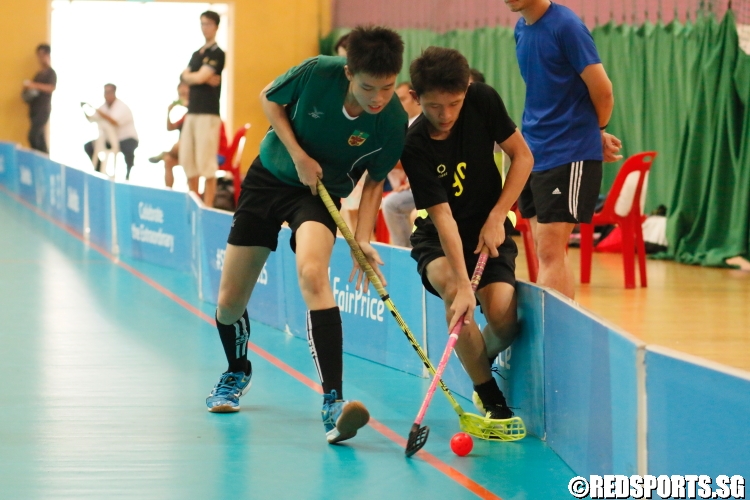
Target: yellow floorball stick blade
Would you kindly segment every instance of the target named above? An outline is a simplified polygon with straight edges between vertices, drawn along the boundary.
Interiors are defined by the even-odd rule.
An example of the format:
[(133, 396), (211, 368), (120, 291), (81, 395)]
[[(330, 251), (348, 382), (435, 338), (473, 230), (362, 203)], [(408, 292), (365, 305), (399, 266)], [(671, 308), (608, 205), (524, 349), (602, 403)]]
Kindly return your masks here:
[(459, 423), (462, 430), (467, 433), (480, 439), (486, 440), (515, 441), (523, 439), (526, 435), (526, 429), (523, 420), (519, 417), (513, 417), (509, 419), (496, 420), (469, 413), (464, 413), (460, 418)]

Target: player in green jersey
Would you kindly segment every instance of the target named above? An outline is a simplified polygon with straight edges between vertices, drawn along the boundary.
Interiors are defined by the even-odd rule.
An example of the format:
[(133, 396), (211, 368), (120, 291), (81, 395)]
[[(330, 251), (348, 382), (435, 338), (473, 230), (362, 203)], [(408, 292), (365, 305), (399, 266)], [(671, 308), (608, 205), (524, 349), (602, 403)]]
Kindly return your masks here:
[(271, 126), (243, 183), (239, 204), (229, 236), (220, 287), (216, 317), (218, 330), (229, 364), (206, 401), (210, 412), (231, 412), (239, 410), (239, 398), (249, 388), (252, 371), (246, 348), (249, 335), (249, 323), (246, 306), (269, 253), (275, 250), (281, 225), (287, 221), (292, 231), (291, 246), (296, 253), (298, 278), (302, 295), (308, 308), (307, 319), (308, 341), (324, 391), (323, 420), (328, 442), (335, 443), (351, 438), (370, 418), (363, 403), (345, 401), (342, 394), (343, 338), (341, 319), (328, 279), (328, 269), (336, 233), (336, 226), (316, 192), (317, 179), (321, 179), (333, 197), (346, 197), (364, 174), (365, 178), (355, 236), (372, 266), (383, 280), (377, 266), (383, 262), (368, 241), (376, 220), (386, 174), (396, 165), (403, 148), (407, 116), (394, 92), (397, 75), (402, 66), (403, 42), (396, 32), (380, 27), (360, 28), (351, 31), (347, 58), (320, 56), (306, 60), (269, 84), (261, 93), (262, 106)]

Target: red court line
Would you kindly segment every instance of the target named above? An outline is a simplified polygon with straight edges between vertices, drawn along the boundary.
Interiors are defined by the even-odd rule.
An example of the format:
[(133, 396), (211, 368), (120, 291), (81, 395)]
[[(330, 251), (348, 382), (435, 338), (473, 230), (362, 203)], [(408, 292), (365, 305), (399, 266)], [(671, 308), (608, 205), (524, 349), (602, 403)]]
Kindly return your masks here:
[[(92, 248), (116, 265), (124, 269), (153, 288), (214, 327), (215, 319), (206, 314), (147, 276), (117, 258), (106, 250), (93, 243), (85, 241), (83, 237), (70, 228), (8, 190), (0, 184), (0, 189), (27, 208), (64, 230), (84, 244)], [(500, 497), (474, 481), (459, 471), (449, 466), (433, 455), (421, 449), (416, 455), (437, 470), (482, 499), (489, 500), (502, 500)], [(248, 347), (258, 355), (304, 385), (322, 395), (322, 386), (253, 343), (248, 341)], [(369, 424), (373, 429), (402, 448), (406, 448), (406, 440), (388, 427), (371, 417)]]

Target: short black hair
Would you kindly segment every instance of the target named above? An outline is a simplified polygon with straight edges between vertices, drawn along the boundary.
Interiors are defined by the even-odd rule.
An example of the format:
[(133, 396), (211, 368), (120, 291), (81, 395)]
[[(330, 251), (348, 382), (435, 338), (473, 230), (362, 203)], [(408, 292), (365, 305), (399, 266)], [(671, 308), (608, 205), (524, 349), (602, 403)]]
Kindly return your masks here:
[(114, 92), (116, 92), (117, 88), (115, 84), (111, 83), (107, 83), (103, 86), (106, 88), (107, 87), (111, 87)]
[(334, 54), (337, 54), (339, 47), (341, 47), (345, 50), (348, 50), (349, 40), (349, 36), (351, 36), (347, 33), (339, 38), (335, 45), (333, 50)]
[(36, 51), (37, 52), (41, 51), (48, 55), (51, 54), (51, 49), (50, 45), (45, 43), (42, 43), (37, 46)]
[(358, 26), (349, 33), (347, 53), (347, 65), (351, 74), (364, 73), (377, 77), (395, 75), (399, 73), (403, 64), (404, 43), (399, 34), (392, 30), (384, 27)]
[(429, 91), (436, 91), (450, 93), (465, 92), (468, 86), (470, 73), (469, 64), (465, 57), (457, 50), (442, 47), (430, 46), (416, 59), (410, 64), (410, 72), (411, 82), (416, 93), (420, 96)]
[(213, 11), (209, 10), (204, 12), (203, 12), (200, 17), (205, 17), (215, 22), (216, 26), (218, 27), (220, 23), (220, 18), (219, 14)]
[(478, 70), (474, 68), (471, 68), (470, 71), (472, 81), (475, 82), (486, 83), (486, 81), (484, 75)]

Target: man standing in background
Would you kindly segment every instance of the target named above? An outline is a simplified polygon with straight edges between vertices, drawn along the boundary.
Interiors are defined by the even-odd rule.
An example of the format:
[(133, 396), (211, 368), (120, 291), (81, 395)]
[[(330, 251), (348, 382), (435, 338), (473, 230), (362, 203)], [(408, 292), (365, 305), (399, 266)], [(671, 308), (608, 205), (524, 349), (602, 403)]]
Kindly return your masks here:
[(50, 57), (51, 51), (50, 44), (41, 44), (36, 48), (36, 53), (41, 69), (37, 72), (32, 81), (24, 81), (23, 99), (29, 104), (29, 113), (31, 125), (28, 135), (28, 141), (31, 148), (45, 153), (49, 153), (46, 138), (46, 128), (51, 112), (51, 96), (56, 87), (57, 78), (56, 73), (51, 67)]
[(517, 203), (522, 216), (530, 220), (539, 260), (538, 284), (558, 290), (569, 297), (574, 298), (574, 280), (567, 256), (568, 239), (576, 223), (591, 223), (598, 197), (602, 176), (602, 161), (612, 162), (619, 160), (620, 140), (605, 132), (614, 106), (612, 85), (603, 67), (591, 34), (581, 19), (567, 7), (544, 0), (504, 0), (511, 10), (522, 14), (514, 30), (520, 71), (526, 85), (526, 97), (521, 130), (534, 156), (534, 169)]
[(221, 124), (220, 111), (221, 76), (225, 63), (225, 53), (217, 44), (215, 39), (221, 17), (216, 12), (207, 11), (200, 15), (202, 33), (205, 38), (205, 44), (192, 55), (189, 65), (181, 75), (182, 80), (190, 86), (188, 110), (181, 133), (179, 160), (186, 173), (190, 190), (199, 193), (199, 177), (205, 177), (204, 204), (212, 208), (216, 189), (216, 172), (218, 168), (217, 151)]

